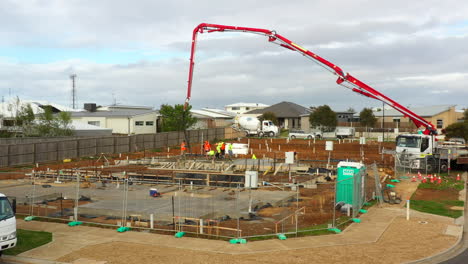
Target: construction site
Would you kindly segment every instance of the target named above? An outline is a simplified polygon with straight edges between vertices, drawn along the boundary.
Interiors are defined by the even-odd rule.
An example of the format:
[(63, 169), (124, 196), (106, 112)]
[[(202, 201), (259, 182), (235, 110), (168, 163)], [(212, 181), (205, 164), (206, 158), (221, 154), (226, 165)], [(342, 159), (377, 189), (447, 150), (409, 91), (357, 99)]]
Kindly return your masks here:
[[(392, 147), (392, 143), (372, 142), (364, 144), (351, 140), (335, 140), (333, 151), (326, 151), (324, 140), (307, 140), (235, 138), (226, 141), (247, 148), (247, 154), (236, 154), (217, 159), (205, 156), (200, 144), (193, 144), (189, 152), (182, 156), (179, 149), (169, 147), (157, 152), (149, 151), (137, 153), (108, 155), (104, 154), (88, 159), (38, 165), (19, 179), (2, 181), (0, 190), (9, 196), (17, 198), (17, 213), (38, 217), (137, 229), (172, 234), (181, 232), (201, 237), (224, 238), (249, 238), (281, 234), (298, 235), (320, 232), (331, 233), (343, 229), (363, 212), (365, 206), (375, 198), (378, 185), (393, 169), (393, 155), (383, 154), (383, 149)], [(339, 186), (336, 179), (338, 162), (363, 162), (362, 181), (357, 188), (343, 187), (340, 193), (354, 198), (353, 206), (338, 208), (336, 193)], [(297, 153), (293, 163), (286, 163), (285, 152)], [(358, 184), (350, 179), (341, 184)]]

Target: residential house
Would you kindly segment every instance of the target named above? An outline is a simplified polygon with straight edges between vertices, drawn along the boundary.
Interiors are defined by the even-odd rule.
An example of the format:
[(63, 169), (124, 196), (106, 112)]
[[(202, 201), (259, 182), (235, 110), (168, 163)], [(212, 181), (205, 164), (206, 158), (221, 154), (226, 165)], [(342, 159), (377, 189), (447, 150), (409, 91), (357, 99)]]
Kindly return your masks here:
[[(39, 100), (25, 100), (13, 99), (12, 101), (0, 103), (0, 130), (22, 134), (22, 128), (16, 124), (15, 120), (18, 113), (23, 108), (30, 104), (32, 111), (37, 118), (40, 114), (43, 114), (46, 107), (50, 107), (53, 113), (68, 112), (72, 113), (81, 110), (77, 110), (51, 102)], [(72, 129), (75, 136), (101, 136), (112, 135), (112, 129), (103, 128), (80, 122), (76, 120), (72, 120), (70, 127)]]
[(145, 134), (156, 133), (158, 132), (160, 112), (151, 108), (153, 107), (135, 106), (113, 105), (109, 106), (97, 107), (96, 104), (85, 104), (85, 110), (80, 112), (72, 112), (72, 120), (77, 120), (92, 125), (104, 128), (111, 128), (114, 134)]
[(263, 109), (267, 107), (269, 107), (270, 106), (265, 104), (259, 103), (244, 103), (240, 102), (242, 103), (237, 103), (224, 106), (225, 111), (226, 111), (238, 114), (243, 114), (246, 112), (259, 109)]
[[(455, 109), (455, 105), (434, 105), (436, 106), (413, 107), (408, 107), (408, 109), (435, 125), (438, 130), (443, 129), (452, 124), (457, 122), (458, 119), (462, 118), (463, 114)], [(416, 128), (412, 121), (407, 117), (398, 111), (394, 109), (389, 110), (374, 112), (374, 114), (378, 119), (377, 123), (381, 124), (383, 118), (386, 128)]]
[(308, 117), (311, 111), (310, 109), (294, 103), (284, 101), (262, 109), (258, 109), (247, 112), (241, 115), (244, 116), (250, 116), (257, 117), (261, 115), (266, 112), (271, 112), (275, 114), (278, 119), (278, 123), (281, 128), (290, 129), (304, 129), (308, 130), (310, 126), (308, 124)]
[(191, 115), (197, 118), (197, 123), (192, 126), (191, 129), (203, 129), (219, 127), (229, 127), (234, 123), (234, 119), (237, 114), (230, 112), (218, 109), (208, 108), (204, 108), (200, 110), (191, 110)]

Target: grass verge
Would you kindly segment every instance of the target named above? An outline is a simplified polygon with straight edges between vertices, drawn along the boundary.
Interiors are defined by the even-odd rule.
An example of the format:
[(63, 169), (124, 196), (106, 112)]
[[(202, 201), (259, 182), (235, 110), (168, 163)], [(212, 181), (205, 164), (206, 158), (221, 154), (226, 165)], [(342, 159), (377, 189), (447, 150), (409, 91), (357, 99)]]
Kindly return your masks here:
[(17, 237), (18, 241), (16, 247), (4, 251), (4, 255), (17, 255), (19, 254), (48, 243), (52, 241), (52, 233), (40, 231), (36, 231), (19, 229), (17, 231)]
[(415, 200), (411, 200), (410, 204), (410, 208), (417, 211), (434, 214), (453, 218), (457, 218), (463, 215), (463, 211), (459, 210), (453, 210), (449, 208), (452, 206), (463, 206), (465, 202), (461, 201), (433, 201)]

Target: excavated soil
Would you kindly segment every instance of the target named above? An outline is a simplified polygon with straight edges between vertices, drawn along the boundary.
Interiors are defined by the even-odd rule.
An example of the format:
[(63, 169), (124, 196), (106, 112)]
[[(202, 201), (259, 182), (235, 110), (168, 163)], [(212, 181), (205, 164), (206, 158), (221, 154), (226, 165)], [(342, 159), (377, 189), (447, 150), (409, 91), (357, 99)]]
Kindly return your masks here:
[(458, 192), (453, 190), (445, 190), (425, 189), (417, 189), (412, 198), (414, 200), (421, 200), (432, 201), (437, 200), (441, 201), (448, 200), (458, 200)]

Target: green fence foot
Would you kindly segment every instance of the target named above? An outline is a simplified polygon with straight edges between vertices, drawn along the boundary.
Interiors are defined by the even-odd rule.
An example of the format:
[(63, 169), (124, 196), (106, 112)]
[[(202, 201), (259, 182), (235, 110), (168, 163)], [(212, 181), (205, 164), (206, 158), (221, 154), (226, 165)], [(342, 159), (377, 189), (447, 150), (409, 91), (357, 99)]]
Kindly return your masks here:
[(281, 240), (286, 240), (287, 239), (286, 235), (282, 234), (277, 234), (278, 239)]
[(342, 232), (340, 229), (336, 228), (330, 228), (327, 230), (335, 232), (336, 234), (337, 232), (337, 234)]
[(122, 232), (120, 233), (124, 232), (129, 231), (132, 229), (129, 227), (119, 227), (117, 230), (117, 232)]
[(245, 244), (247, 243), (246, 239), (242, 239), (238, 238), (240, 239), (233, 239), (229, 240), (229, 243), (232, 244)]
[(362, 213), (367, 213), (367, 210), (363, 209), (360, 209), (359, 212)]
[(397, 179), (392, 179), (391, 182), (399, 183), (401, 181)]
[(395, 186), (391, 184), (387, 184), (386, 186), (390, 188), (394, 188)]
[(82, 224), (82, 222), (78, 221), (71, 221), (73, 222), (69, 222), (68, 225), (68, 226), (72, 227), (73, 226), (77, 226)]
[(352, 221), (356, 223), (361, 223), (361, 219), (355, 218), (353, 218)]
[(23, 219), (26, 221), (31, 221), (35, 219), (37, 217), (33, 216), (28, 216)]
[(185, 234), (185, 232), (177, 232), (175, 235), (176, 238), (180, 238), (184, 236)]

